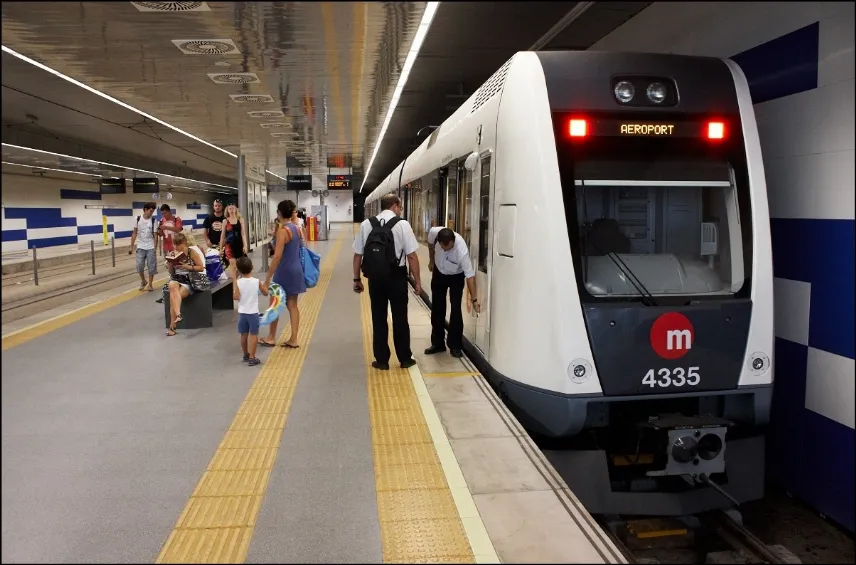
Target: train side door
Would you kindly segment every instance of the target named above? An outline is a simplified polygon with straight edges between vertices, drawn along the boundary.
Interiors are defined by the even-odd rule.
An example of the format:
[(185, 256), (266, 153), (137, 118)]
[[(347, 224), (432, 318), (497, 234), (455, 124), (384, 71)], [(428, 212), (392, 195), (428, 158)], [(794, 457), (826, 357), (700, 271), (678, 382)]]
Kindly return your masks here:
[(481, 306), (481, 312), (477, 314), (473, 311), (476, 318), (475, 331), (475, 344), (487, 360), (489, 351), (490, 289), (490, 280), (492, 241), (490, 226), (490, 216), (493, 186), (491, 175), (492, 155), (490, 151), (482, 152), (474, 177), (478, 178), (477, 189), (474, 185), (474, 193), (478, 194), (478, 198), (474, 203), (474, 210), (477, 221), (474, 226), (477, 233), (476, 253), (472, 255), (476, 272), (478, 299)]

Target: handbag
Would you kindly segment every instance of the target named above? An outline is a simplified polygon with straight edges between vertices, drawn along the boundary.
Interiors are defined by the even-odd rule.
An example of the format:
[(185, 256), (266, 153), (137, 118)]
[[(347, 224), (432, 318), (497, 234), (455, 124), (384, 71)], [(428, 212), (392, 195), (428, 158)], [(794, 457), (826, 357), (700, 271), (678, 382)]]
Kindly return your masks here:
[(317, 254), (303, 245), (301, 245), (300, 254), (300, 258), (304, 276), (304, 280), (306, 288), (312, 288), (316, 286), (320, 277), (320, 263), (321, 257)]
[(200, 292), (208, 290), (211, 288), (210, 280), (204, 271), (200, 272), (192, 271), (188, 275), (189, 283), (194, 292)]

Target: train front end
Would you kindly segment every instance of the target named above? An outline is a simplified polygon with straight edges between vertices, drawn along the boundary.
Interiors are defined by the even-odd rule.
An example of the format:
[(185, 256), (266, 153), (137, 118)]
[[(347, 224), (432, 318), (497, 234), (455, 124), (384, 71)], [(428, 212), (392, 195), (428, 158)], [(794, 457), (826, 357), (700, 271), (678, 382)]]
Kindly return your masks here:
[(764, 429), (769, 417), (773, 377), (773, 322), (772, 271), (766, 189), (756, 124), (745, 78), (737, 65), (720, 59), (660, 55), (592, 53), (539, 53), (551, 106), (568, 237), (576, 280), (568, 286), (578, 292), (594, 368), (583, 361), (569, 369), (569, 378), (578, 383), (598, 378), (601, 395), (564, 395), (561, 425), (543, 418), (535, 425), (543, 435), (564, 438), (562, 451), (547, 451), (573, 489), (594, 513), (686, 514), (759, 498), (763, 495)]

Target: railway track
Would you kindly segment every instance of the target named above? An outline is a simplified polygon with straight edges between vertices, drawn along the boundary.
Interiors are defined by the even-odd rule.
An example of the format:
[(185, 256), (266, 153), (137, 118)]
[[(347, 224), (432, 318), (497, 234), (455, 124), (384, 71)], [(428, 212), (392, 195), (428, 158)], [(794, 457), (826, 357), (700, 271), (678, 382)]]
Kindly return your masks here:
[(630, 563), (653, 564), (693, 563), (698, 564), (797, 564), (802, 562), (783, 546), (768, 546), (727, 511), (714, 511), (697, 516), (685, 517), (680, 519), (656, 517), (616, 517), (594, 516), (599, 524), (612, 535), (613, 540), (622, 551)]

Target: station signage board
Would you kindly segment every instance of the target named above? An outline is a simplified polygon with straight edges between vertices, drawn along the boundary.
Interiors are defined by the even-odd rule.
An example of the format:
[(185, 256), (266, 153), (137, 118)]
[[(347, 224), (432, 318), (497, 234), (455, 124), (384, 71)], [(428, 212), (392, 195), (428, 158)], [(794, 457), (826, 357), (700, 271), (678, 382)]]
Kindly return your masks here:
[(99, 190), (100, 194), (122, 194), (126, 193), (125, 178), (103, 178), (99, 180)]
[(133, 193), (147, 193), (154, 194), (159, 192), (159, 180), (156, 176), (151, 178), (133, 178), (132, 181)]
[(287, 190), (311, 190), (312, 186), (312, 179), (311, 175), (287, 175), (286, 182)]
[(327, 175), (327, 186), (328, 190), (351, 190), (351, 175)]

